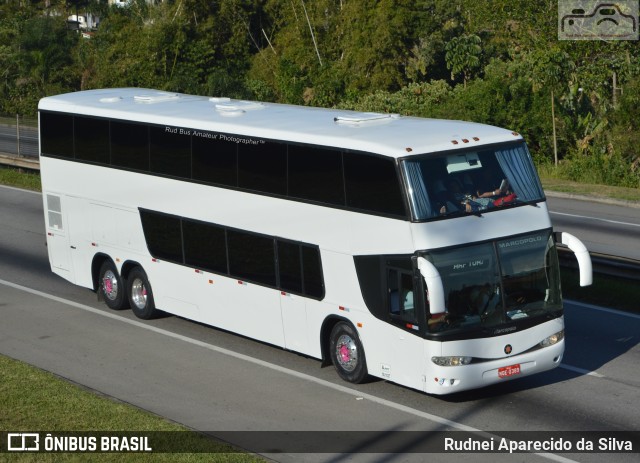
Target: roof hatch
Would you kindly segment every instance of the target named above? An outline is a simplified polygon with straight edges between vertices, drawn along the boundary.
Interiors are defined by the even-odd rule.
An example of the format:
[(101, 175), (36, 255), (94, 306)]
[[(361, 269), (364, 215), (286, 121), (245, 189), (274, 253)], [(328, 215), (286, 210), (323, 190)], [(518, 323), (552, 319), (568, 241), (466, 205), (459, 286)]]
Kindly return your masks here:
[(383, 122), (386, 122), (400, 118), (399, 114), (364, 113), (357, 113), (352, 115), (344, 115), (335, 117), (334, 122), (341, 125), (356, 126), (360, 126), (371, 125)]
[(208, 99), (214, 104), (217, 112), (224, 116), (239, 116), (248, 111), (259, 110), (265, 107), (264, 103), (257, 102), (238, 100), (233, 100), (229, 98), (219, 97), (215, 97)]
[(156, 103), (176, 100), (179, 99), (179, 95), (177, 93), (157, 92), (152, 93), (147, 93), (134, 96), (134, 101), (140, 103)]

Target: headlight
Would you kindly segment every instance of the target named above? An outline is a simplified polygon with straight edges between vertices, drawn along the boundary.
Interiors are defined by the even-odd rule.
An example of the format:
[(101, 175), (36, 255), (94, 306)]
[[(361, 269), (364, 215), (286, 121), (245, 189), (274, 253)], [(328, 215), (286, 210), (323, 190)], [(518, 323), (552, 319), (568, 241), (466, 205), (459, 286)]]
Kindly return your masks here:
[(441, 366), (454, 366), (467, 365), (472, 362), (472, 357), (464, 356), (457, 356), (435, 357), (430, 358), (434, 364)]
[(546, 347), (551, 346), (561, 341), (564, 337), (564, 330), (561, 331), (556, 333), (544, 339), (540, 344), (541, 347)]

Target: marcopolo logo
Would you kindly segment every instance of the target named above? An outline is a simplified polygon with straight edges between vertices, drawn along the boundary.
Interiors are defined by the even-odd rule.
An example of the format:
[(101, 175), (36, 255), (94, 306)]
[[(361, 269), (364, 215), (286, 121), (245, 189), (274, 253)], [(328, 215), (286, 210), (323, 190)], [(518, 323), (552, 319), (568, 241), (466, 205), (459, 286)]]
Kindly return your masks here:
[(638, 16), (639, 0), (600, 1), (588, 0), (558, 0), (558, 39), (563, 40), (638, 40), (639, 35), (638, 26)]

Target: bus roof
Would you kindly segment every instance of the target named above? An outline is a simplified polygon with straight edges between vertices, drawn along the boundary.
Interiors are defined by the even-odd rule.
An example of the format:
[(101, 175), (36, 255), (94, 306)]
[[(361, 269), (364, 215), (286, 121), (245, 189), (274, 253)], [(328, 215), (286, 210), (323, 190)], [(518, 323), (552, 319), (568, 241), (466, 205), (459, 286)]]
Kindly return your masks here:
[(82, 91), (43, 98), (39, 104), (39, 110), (65, 112), (69, 113), (142, 122), (184, 128), (188, 130), (199, 130), (336, 147), (376, 153), (396, 158), (411, 155), (477, 146), (521, 139), (520, 135), (512, 131), (478, 123), (399, 116), (394, 114), (366, 113), (336, 109), (329, 109), (189, 95), (142, 88), (116, 88)]

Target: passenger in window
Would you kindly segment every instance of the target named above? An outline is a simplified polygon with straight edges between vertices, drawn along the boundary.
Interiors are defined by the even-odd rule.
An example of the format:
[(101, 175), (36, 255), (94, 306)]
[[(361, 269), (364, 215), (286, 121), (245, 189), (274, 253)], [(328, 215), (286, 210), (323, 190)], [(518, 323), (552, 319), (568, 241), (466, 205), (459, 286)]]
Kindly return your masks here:
[(477, 198), (487, 198), (500, 196), (505, 195), (509, 192), (509, 182), (505, 179), (503, 179), (499, 187), (490, 191), (481, 192), (481, 190), (477, 190)]
[(409, 311), (414, 309), (414, 304), (413, 289), (401, 289), (399, 290), (392, 290), (390, 293), (390, 312), (395, 315), (399, 315), (404, 312)]
[(468, 213), (481, 211), (493, 206), (493, 201), (485, 197), (479, 197), (463, 190), (461, 186), (456, 179), (451, 178), (446, 181), (446, 188), (440, 183), (436, 185), (437, 196), (440, 200), (441, 205), (439, 209), (440, 214), (463, 211)]
[(447, 313), (443, 313), (439, 314), (434, 314), (430, 316), (427, 323), (428, 327), (431, 332), (435, 332), (440, 331), (444, 329), (448, 326), (448, 322)]
[(505, 179), (503, 179), (500, 185), (497, 189), (487, 192), (478, 195), (480, 199), (485, 200), (489, 199), (490, 203), (490, 206), (502, 206), (509, 203), (513, 202), (517, 199), (517, 195), (510, 189), (509, 182)]

